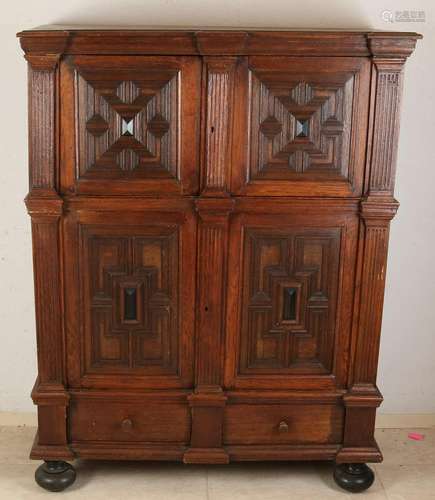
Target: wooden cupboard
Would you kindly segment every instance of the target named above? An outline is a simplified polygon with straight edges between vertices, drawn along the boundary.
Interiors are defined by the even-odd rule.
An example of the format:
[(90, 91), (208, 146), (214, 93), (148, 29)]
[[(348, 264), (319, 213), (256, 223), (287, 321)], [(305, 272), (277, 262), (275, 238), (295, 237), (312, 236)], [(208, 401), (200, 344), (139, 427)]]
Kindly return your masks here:
[(389, 225), (398, 207), (393, 192), (404, 64), (420, 35), (413, 33), (340, 31), (178, 31), (77, 29), (52, 26), (18, 34), (29, 66), (29, 146), (30, 190), (25, 202), (32, 220), (39, 373), (32, 395), (38, 410), (39, 428), (30, 457), (46, 461), (35, 474), (40, 486), (59, 491), (74, 482), (75, 470), (66, 461), (77, 457), (97, 459), (179, 460), (188, 463), (223, 463), (240, 460), (335, 460), (335, 481), (352, 492), (370, 487), (374, 476), (365, 463), (383, 460), (374, 438), (375, 413), (382, 400), (376, 380)]

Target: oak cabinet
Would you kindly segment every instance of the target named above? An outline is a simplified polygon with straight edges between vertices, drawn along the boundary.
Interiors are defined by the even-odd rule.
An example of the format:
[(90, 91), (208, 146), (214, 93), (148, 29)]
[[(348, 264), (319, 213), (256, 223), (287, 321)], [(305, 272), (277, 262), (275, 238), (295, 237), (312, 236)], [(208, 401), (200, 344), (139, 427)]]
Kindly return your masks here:
[(46, 461), (35, 474), (40, 486), (59, 491), (75, 480), (75, 470), (65, 460), (77, 458), (179, 460), (189, 463), (225, 463), (238, 460), (335, 460), (335, 480), (351, 491), (366, 489), (374, 479), (365, 462), (378, 462), (383, 458), (374, 438), (375, 413), (382, 400), (376, 380), (389, 225), (399, 205), (393, 196), (403, 64), (420, 36), (414, 33), (373, 32), (84, 30), (52, 27), (21, 32), (19, 36), (29, 67), (29, 143), (30, 189), (25, 202), (32, 220), (39, 374), (31, 397), (38, 406), (39, 429), (30, 457)]

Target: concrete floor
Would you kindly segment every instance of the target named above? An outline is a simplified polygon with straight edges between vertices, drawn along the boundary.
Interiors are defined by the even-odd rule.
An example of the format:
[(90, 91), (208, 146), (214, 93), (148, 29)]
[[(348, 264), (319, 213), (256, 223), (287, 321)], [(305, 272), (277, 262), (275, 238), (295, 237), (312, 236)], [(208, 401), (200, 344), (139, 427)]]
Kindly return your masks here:
[[(197, 466), (168, 463), (96, 462), (77, 461), (75, 465), (77, 470), (77, 480), (69, 489), (60, 494), (62, 498), (70, 498), (92, 500), (102, 499), (187, 500), (305, 500), (358, 498), (400, 500), (420, 500), (435, 499), (435, 429), (418, 430), (426, 436), (423, 441), (410, 440), (406, 429), (386, 429), (377, 431), (377, 439), (386, 460), (381, 464), (375, 465), (376, 481), (369, 490), (356, 496), (342, 491), (334, 483), (332, 477), (332, 465), (324, 463), (269, 463), (233, 464), (226, 466)], [(0, 427), (0, 500), (36, 500), (42, 498), (55, 498), (55, 494), (44, 491), (35, 484), (33, 477), (38, 462), (30, 461), (27, 456), (36, 430), (31, 427)]]

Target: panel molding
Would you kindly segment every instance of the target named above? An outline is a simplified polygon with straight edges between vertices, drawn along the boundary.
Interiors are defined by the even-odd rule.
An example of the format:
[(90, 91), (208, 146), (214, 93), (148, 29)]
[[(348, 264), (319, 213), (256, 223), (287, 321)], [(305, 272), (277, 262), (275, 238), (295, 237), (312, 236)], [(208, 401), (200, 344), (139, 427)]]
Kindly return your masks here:
[(276, 57), (272, 60), (264, 56), (252, 56), (240, 63), (237, 68), (234, 108), (234, 129), (239, 141), (233, 147), (231, 182), (232, 193), (245, 196), (287, 196), (290, 191), (292, 196), (323, 197), (343, 197), (358, 196), (362, 193), (365, 160), (366, 134), (369, 112), (370, 59), (348, 58), (329, 57), (327, 67), (323, 58)]
[[(245, 206), (236, 208), (236, 212), (232, 218), (229, 254), (228, 283), (227, 327), (225, 370), (225, 386), (227, 390), (290, 390), (331, 391), (344, 390), (347, 385), (348, 362), (350, 349), (351, 327), (357, 244), (358, 226), (359, 222), (354, 204), (338, 215), (336, 210), (332, 213), (323, 213), (321, 202), (307, 201), (297, 206), (279, 205), (279, 211), (260, 212), (251, 207), (255, 200)], [(240, 334), (242, 330), (241, 322), (246, 314), (246, 301), (243, 295), (249, 289), (245, 277), (250, 275), (247, 266), (246, 250), (242, 247), (249, 227), (260, 234), (275, 235), (277, 240), (285, 234), (317, 237), (333, 236), (333, 248), (339, 247), (339, 251), (326, 252), (330, 257), (328, 264), (335, 269), (334, 278), (328, 277), (331, 288), (337, 287), (337, 296), (328, 289), (329, 300), (336, 305), (336, 313), (331, 312), (332, 328), (329, 341), (322, 334), (319, 346), (321, 353), (325, 348), (323, 343), (325, 339), (328, 353), (324, 360), (328, 369), (316, 367), (312, 363), (278, 368), (271, 359), (272, 366), (240, 370), (241, 354), (244, 349), (246, 358), (246, 340), (242, 342)], [(319, 261), (321, 255), (313, 248), (311, 261), (307, 255), (306, 266)], [(270, 342), (279, 340), (282, 336), (293, 339), (293, 332), (279, 332), (279, 336), (271, 336)], [(306, 350), (301, 350), (301, 357), (313, 355), (313, 345)], [(262, 275), (264, 281), (268, 275), (264, 276), (257, 270), (256, 275)], [(275, 254), (280, 249), (277, 241)], [(274, 254), (271, 248), (269, 253), (272, 259)], [(326, 280), (326, 273), (322, 278)], [(256, 265), (252, 264), (254, 270)]]
[(117, 178), (165, 177), (179, 179), (180, 137), (179, 125), (181, 121), (179, 116), (180, 70), (175, 68), (158, 68), (152, 67), (147, 70), (136, 68), (118, 68), (116, 72), (118, 79), (114, 80), (111, 74), (107, 75), (104, 69), (93, 69), (79, 60), (74, 63), (76, 74), (78, 149), (78, 158), (80, 178), (91, 176)]
[[(178, 227), (163, 228), (158, 232), (149, 228), (147, 235), (146, 226), (132, 235), (130, 230), (120, 234), (119, 229), (99, 225), (98, 232), (87, 226), (81, 226), (81, 232), (86, 253), (85, 276), (88, 281), (83, 292), (87, 328), (85, 336), (86, 350), (86, 365), (85, 374), (112, 372), (126, 373), (143, 372), (149, 375), (177, 375), (179, 371), (178, 360), (178, 319), (177, 294), (180, 287), (178, 275)], [(125, 307), (125, 298), (122, 292), (127, 285), (137, 290), (136, 303), (136, 320), (126, 320), (123, 314)]]
[[(325, 82), (326, 85), (311, 81), (307, 82), (303, 75), (292, 77), (284, 71), (273, 73), (254, 69), (250, 71), (251, 105), (251, 168), (250, 179), (286, 179), (290, 173), (302, 175), (306, 173), (315, 172), (348, 180), (348, 167), (350, 152), (350, 128), (354, 82), (354, 74), (337, 74), (333, 82)], [(281, 83), (286, 76), (286, 82)]]
[[(68, 351), (68, 381), (71, 388), (94, 389), (166, 389), (189, 388), (193, 386), (194, 341), (195, 273), (191, 272), (196, 262), (196, 220), (192, 209), (174, 206), (171, 211), (165, 212), (165, 200), (155, 200), (154, 208), (145, 205), (144, 209), (118, 211), (109, 203), (96, 212), (90, 207), (67, 212), (65, 223), (65, 245), (76, 250), (65, 256), (66, 286), (71, 291), (66, 298), (66, 320)], [(122, 318), (122, 289), (126, 287), (137, 288), (136, 305), (137, 318), (133, 320)], [(101, 350), (95, 351), (96, 330), (91, 328), (92, 310), (104, 316)], [(96, 245), (93, 252), (89, 242), (102, 240), (100, 251)], [(92, 358), (92, 353), (102, 355)], [(113, 335), (107, 339), (104, 334)]]
[(61, 152), (63, 165), (61, 183), (61, 193), (90, 194), (157, 195), (163, 191), (168, 195), (196, 195), (199, 188), (200, 99), (193, 99), (192, 95), (200, 94), (201, 85), (201, 60), (197, 57), (157, 57), (147, 56), (137, 57), (80, 55), (66, 57), (61, 64), (61, 93), (60, 112), (65, 132), (62, 137)]
[[(334, 328), (330, 321), (335, 322), (335, 312), (337, 296), (340, 240), (340, 230), (310, 230), (293, 229), (259, 230), (245, 226), (244, 231), (244, 275), (249, 277), (244, 286), (241, 338), (241, 355), (239, 369), (239, 375), (303, 374), (330, 374), (332, 370)], [(296, 295), (294, 319), (288, 321), (284, 319), (283, 294), (285, 287), (293, 287)]]

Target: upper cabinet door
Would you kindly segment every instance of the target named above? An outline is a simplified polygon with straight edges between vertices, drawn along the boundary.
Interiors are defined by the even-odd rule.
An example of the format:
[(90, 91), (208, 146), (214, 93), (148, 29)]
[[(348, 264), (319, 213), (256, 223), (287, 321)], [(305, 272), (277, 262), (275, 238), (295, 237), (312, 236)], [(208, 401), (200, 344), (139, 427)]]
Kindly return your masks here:
[(231, 191), (237, 195), (272, 196), (359, 196), (362, 190), (368, 118), (370, 62), (364, 58), (340, 57), (259, 57), (246, 58), (239, 66), (235, 89), (233, 154)]
[(63, 192), (106, 194), (195, 194), (198, 188), (199, 125), (200, 107), (200, 81), (201, 63), (198, 57), (86, 56), (67, 57), (61, 66), (61, 187)]

